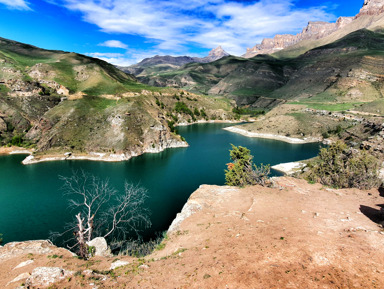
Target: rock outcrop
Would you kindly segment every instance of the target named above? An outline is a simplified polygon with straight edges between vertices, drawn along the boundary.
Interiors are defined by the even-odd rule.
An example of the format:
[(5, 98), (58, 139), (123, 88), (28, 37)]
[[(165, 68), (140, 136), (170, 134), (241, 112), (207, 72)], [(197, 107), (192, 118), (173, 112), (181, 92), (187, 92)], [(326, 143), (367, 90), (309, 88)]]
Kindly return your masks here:
[(10, 259), (19, 256), (30, 254), (35, 254), (39, 255), (44, 254), (50, 254), (55, 247), (50, 240), (36, 240), (35, 241), (13, 242), (8, 243), (4, 245), (4, 246), (0, 248), (0, 261)]
[(32, 285), (33, 287), (48, 286), (52, 284), (63, 280), (73, 275), (74, 272), (65, 270), (63, 268), (53, 267), (38, 267), (33, 270), (31, 275), (26, 281), (25, 285), (26, 285), (29, 289)]
[(273, 38), (267, 38), (263, 40), (261, 44), (257, 44), (252, 48), (247, 48), (247, 52), (242, 57), (249, 58), (253, 57), (259, 54), (271, 54), (293, 45), (301, 41), (310, 39), (313, 40), (319, 39), (329, 35), (338, 30), (344, 27), (353, 21), (354, 17), (340, 17), (335, 23), (331, 23), (319, 21), (313, 22), (309, 22), (306, 28), (304, 28), (302, 32), (296, 35), (287, 34), (283, 35), (277, 35)]
[(364, 4), (358, 15), (357, 14), (356, 18), (366, 15), (372, 16), (374, 15), (378, 15), (384, 12), (384, 1), (382, 0), (364, 0)]
[(267, 38), (263, 40), (261, 44), (257, 44), (252, 48), (247, 48), (247, 50), (243, 57), (250, 58), (260, 54), (271, 54), (281, 50), (305, 40), (317, 40), (325, 37), (337, 31), (342, 29), (353, 22), (355, 27), (351, 28), (354, 31), (359, 29), (368, 28), (373, 23), (370, 21), (363, 21), (356, 23), (356, 20), (364, 16), (376, 16), (384, 13), (384, 0), (365, 0), (363, 6), (358, 14), (354, 17), (340, 17), (335, 23), (321, 22), (309, 22), (307, 27), (300, 33), (296, 35), (284, 34), (286, 35), (277, 35), (273, 38)]

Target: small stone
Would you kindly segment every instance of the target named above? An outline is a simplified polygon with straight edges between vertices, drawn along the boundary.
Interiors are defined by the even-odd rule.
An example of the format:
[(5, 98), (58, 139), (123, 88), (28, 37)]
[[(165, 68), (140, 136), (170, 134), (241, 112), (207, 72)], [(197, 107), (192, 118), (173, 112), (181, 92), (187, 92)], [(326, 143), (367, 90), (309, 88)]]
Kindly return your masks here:
[(149, 266), (145, 264), (140, 265), (138, 268), (143, 269), (149, 269)]

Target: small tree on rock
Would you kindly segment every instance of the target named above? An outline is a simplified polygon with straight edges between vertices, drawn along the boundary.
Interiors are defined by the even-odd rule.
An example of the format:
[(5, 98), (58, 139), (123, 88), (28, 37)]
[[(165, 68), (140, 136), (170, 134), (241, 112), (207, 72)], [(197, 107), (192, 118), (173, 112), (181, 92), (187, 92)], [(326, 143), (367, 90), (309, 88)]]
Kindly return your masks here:
[(111, 186), (108, 180), (104, 181), (96, 177), (83, 172), (74, 173), (71, 177), (60, 177), (64, 182), (63, 188), (65, 196), (70, 196), (70, 208), (79, 212), (75, 215), (74, 223), (69, 224), (69, 228), (65, 233), (57, 235), (62, 235), (70, 231), (74, 232), (75, 245), (70, 248), (78, 247), (79, 255), (84, 258), (88, 258), (88, 247), (86, 243), (90, 241), (95, 237), (114, 238), (118, 240), (125, 240), (127, 234), (133, 231), (138, 235), (139, 226), (149, 227), (151, 224), (148, 210), (143, 207), (147, 194), (145, 189), (126, 183), (124, 192), (120, 193)]
[(240, 146), (237, 147), (231, 144), (232, 148), (230, 151), (230, 157), (232, 161), (231, 163), (227, 164), (228, 169), (225, 172), (226, 184), (232, 186), (238, 186), (243, 187), (247, 185), (254, 185), (258, 184), (264, 186), (269, 184), (268, 177), (270, 173), (270, 166), (261, 164), (259, 168), (255, 164), (254, 166), (252, 161), (253, 157), (250, 153), (250, 150), (244, 147)]

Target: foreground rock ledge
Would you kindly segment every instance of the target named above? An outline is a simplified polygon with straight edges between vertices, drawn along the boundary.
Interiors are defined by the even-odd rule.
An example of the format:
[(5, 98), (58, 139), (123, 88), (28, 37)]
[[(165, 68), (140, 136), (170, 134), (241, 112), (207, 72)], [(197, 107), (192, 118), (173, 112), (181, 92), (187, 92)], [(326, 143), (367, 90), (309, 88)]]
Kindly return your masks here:
[[(33, 254), (34, 262), (28, 265), (14, 270), (17, 265), (31, 258), (27, 251), (23, 254), (18, 253), (12, 258), (0, 259), (0, 288), (14, 288), (20, 285), (22, 280), (5, 287), (7, 283), (19, 276), (29, 276), (36, 267), (50, 267), (61, 268), (67, 272), (80, 272), (55, 283), (56, 288), (92, 288), (96, 286), (100, 288), (203, 288), (384, 288), (384, 236), (378, 224), (381, 220), (380, 206), (384, 201), (377, 190), (365, 191), (353, 190), (332, 190), (317, 184), (311, 185), (302, 180), (285, 177), (276, 180), (277, 188), (265, 188), (257, 186), (240, 189), (232, 187), (202, 186), (193, 193), (185, 207), (175, 222), (163, 249), (155, 251), (143, 261), (135, 258), (120, 256), (108, 258), (96, 257), (90, 262), (83, 261), (66, 254), (61, 258), (48, 257), (58, 253), (52, 248), (50, 253)], [(108, 274), (112, 262), (121, 261), (112, 274)], [(0, 255), (13, 251), (6, 247), (0, 249)]]

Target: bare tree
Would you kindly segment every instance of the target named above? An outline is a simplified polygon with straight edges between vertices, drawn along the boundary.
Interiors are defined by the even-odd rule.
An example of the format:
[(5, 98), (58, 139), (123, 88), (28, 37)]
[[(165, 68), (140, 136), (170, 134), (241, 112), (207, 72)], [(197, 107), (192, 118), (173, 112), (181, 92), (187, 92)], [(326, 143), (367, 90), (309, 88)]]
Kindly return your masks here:
[(69, 200), (70, 208), (79, 212), (75, 216), (74, 223), (70, 224), (66, 232), (74, 232), (75, 245), (70, 248), (78, 246), (80, 256), (87, 257), (88, 252), (86, 243), (97, 236), (101, 236), (105, 238), (112, 237), (119, 240), (125, 239), (126, 235), (131, 232), (138, 234), (140, 226), (150, 227), (149, 211), (143, 207), (148, 194), (145, 189), (140, 187), (125, 183), (124, 193), (120, 193), (111, 186), (108, 180), (102, 180), (83, 171), (79, 172), (74, 172), (71, 177), (60, 177), (64, 183), (63, 187), (64, 195), (72, 197)]

